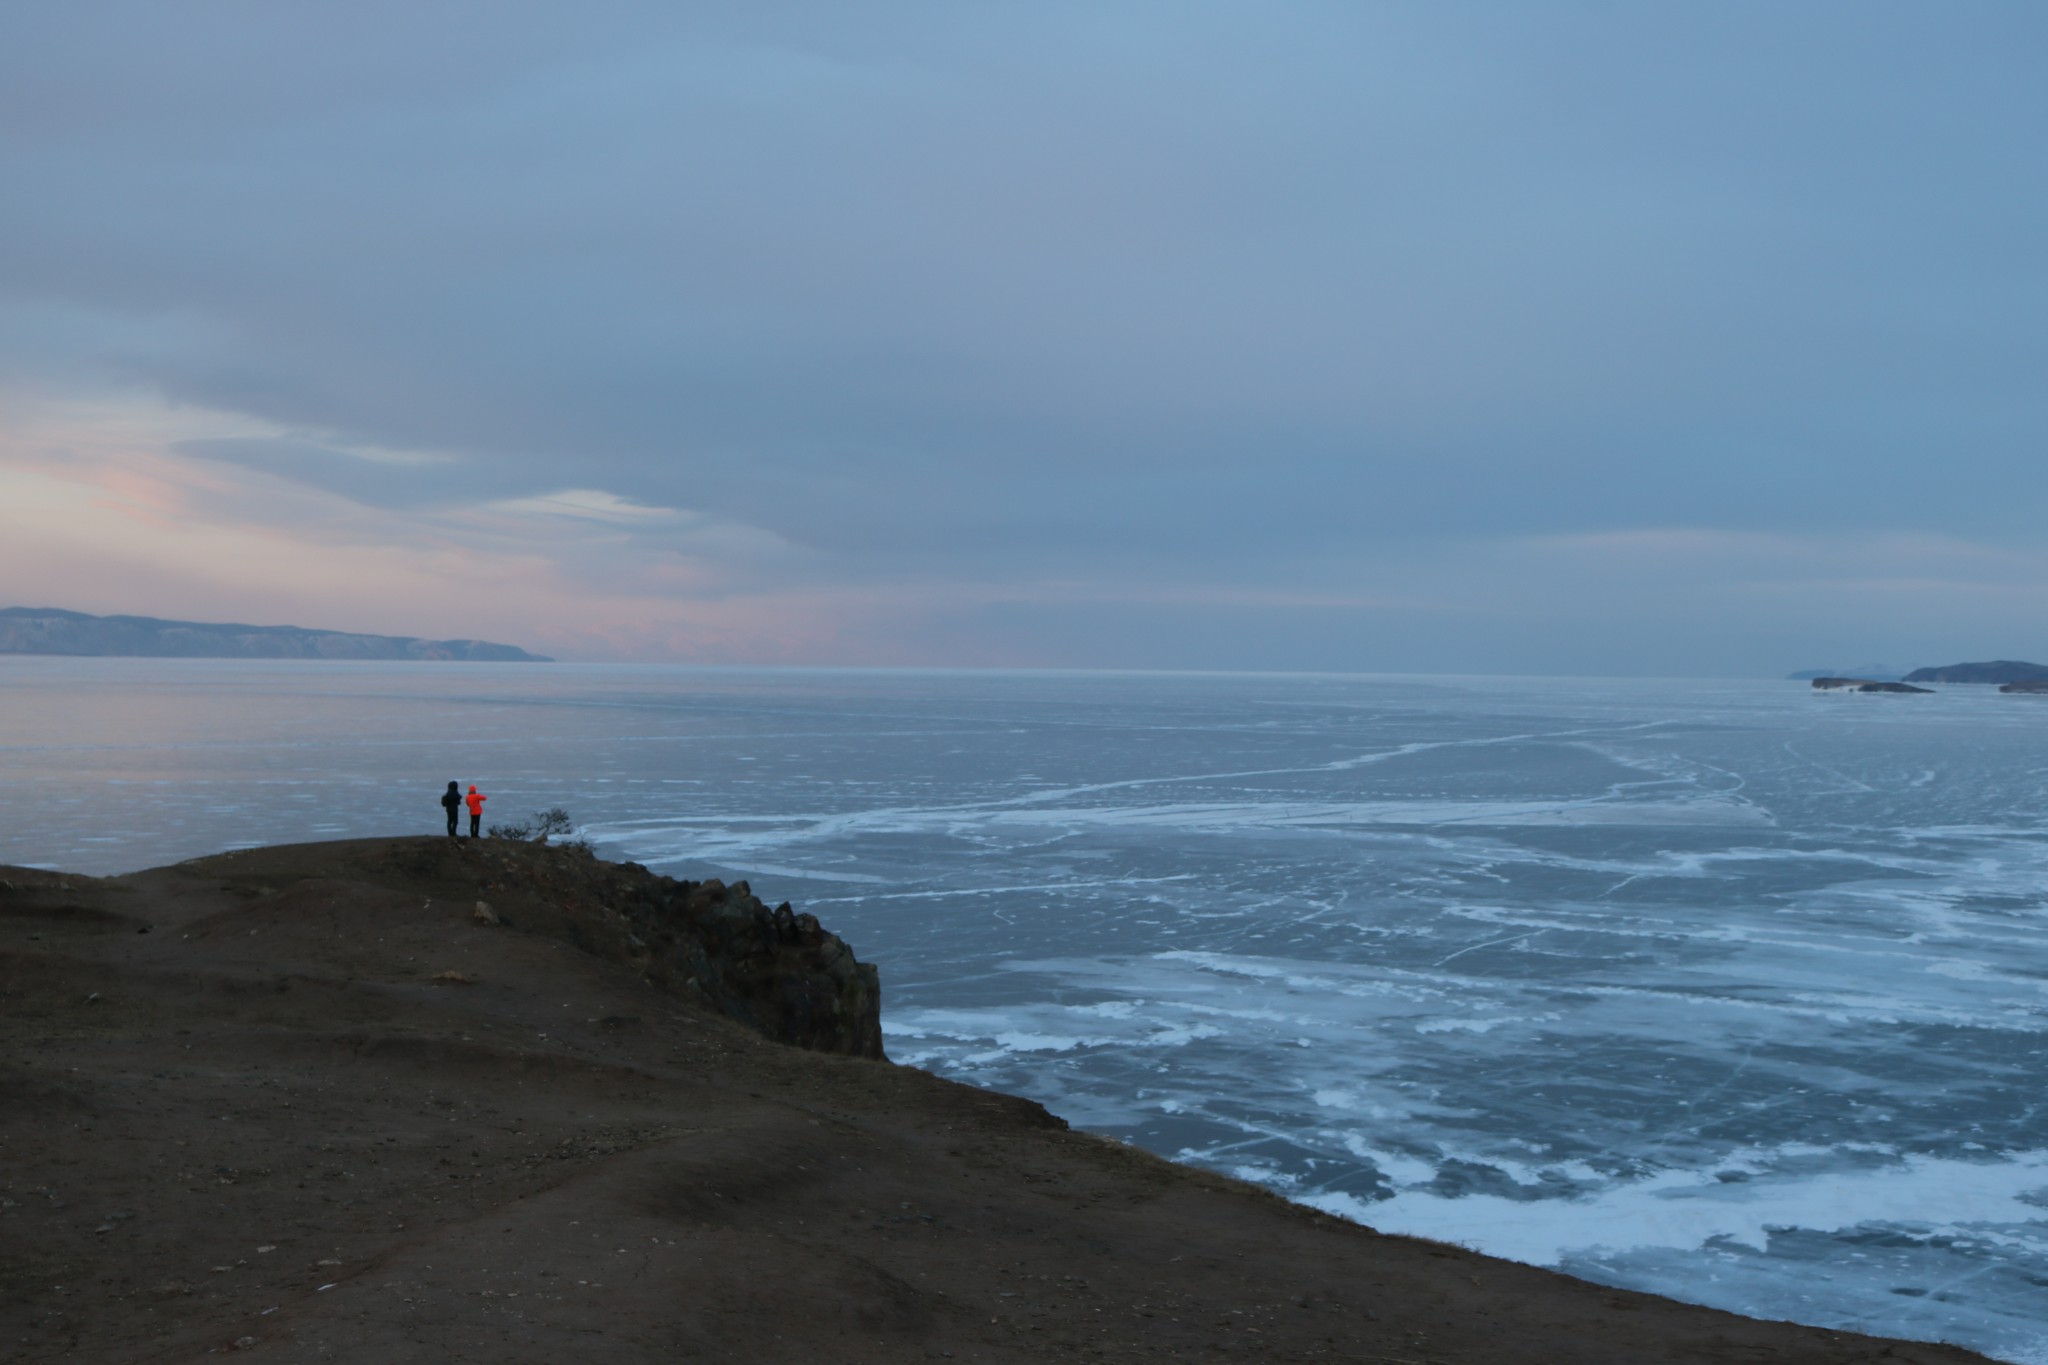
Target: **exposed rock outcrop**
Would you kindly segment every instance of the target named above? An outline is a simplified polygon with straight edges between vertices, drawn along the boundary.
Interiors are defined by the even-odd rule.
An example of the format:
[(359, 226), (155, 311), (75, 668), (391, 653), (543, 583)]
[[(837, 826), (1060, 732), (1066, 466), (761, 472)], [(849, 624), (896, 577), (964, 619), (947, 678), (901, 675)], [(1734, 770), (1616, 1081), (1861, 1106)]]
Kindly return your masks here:
[(876, 966), (860, 963), (845, 942), (823, 928), (812, 914), (794, 912), (787, 901), (769, 910), (742, 880), (728, 886), (716, 880), (699, 883), (651, 877), (648, 893), (631, 901), (626, 912), (649, 953), (648, 979), (675, 989), (697, 992), (719, 1010), (773, 1039), (805, 1048), (877, 1058), (882, 1056), (879, 979)]
[(2048, 679), (2039, 680), (2019, 681), (2005, 683), (1999, 687), (2000, 693), (2025, 694), (2048, 694)]

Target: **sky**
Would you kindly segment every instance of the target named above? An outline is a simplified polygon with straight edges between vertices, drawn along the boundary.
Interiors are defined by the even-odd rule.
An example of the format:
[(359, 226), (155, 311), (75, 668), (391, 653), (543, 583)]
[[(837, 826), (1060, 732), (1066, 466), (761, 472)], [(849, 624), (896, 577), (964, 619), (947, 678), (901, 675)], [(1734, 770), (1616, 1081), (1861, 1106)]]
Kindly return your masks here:
[(2048, 655), (2048, 8), (2033, 0), (1729, 0), (1683, 5), (1556, 0), (1248, 0), (523, 3), (27, 0), (0, 8), (0, 604), (506, 641), (568, 659), (703, 663), (1771, 676), (1802, 668)]

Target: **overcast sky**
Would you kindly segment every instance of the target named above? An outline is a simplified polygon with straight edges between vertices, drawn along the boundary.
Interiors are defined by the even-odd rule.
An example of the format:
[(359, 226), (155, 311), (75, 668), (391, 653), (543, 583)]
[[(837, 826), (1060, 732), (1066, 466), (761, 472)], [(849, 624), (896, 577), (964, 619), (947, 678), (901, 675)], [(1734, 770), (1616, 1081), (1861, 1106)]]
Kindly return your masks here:
[(2048, 12), (2038, 1), (1724, 0), (1689, 5), (1545, 0), (522, 4), (42, 3), (0, 6), (0, 603), (505, 640), (573, 659), (1765, 675), (1802, 667), (2048, 656)]

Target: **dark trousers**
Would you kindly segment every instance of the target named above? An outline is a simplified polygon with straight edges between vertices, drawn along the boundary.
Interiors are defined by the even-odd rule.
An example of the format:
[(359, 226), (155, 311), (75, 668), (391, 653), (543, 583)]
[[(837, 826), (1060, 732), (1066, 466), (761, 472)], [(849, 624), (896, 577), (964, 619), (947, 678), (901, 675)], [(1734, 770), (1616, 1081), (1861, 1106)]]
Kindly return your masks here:
[(480, 818), (480, 813), (472, 813), (469, 818), (469, 837), (476, 838), (479, 834)]
[(454, 838), (457, 834), (457, 807), (451, 806), (446, 809), (447, 823), (447, 835)]

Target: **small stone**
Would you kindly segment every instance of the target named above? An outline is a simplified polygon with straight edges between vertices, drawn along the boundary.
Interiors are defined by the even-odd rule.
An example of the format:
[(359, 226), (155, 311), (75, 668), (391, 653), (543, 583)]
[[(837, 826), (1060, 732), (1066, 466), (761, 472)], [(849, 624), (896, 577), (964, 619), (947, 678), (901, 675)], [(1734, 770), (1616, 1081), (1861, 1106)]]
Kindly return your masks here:
[(277, 1250), (275, 1243), (268, 1245), (262, 1245), (256, 1248), (258, 1254), (266, 1254)]
[(499, 916), (487, 902), (478, 900), (470, 916), (474, 922), (485, 925), (496, 925), (501, 923)]
[(453, 984), (473, 984), (474, 979), (471, 975), (457, 971), (450, 970), (441, 972), (435, 975), (432, 980), (438, 983)]
[(245, 1350), (253, 1348), (256, 1344), (256, 1338), (251, 1335), (245, 1335), (234, 1340), (232, 1344), (235, 1349)]

